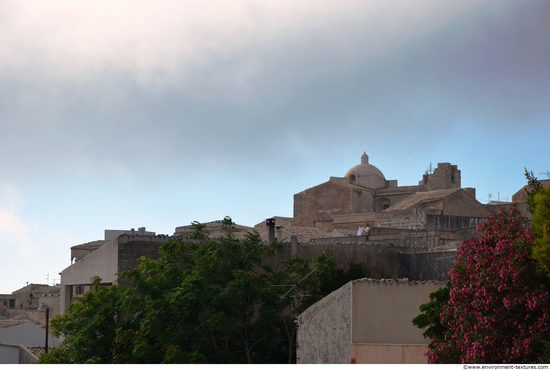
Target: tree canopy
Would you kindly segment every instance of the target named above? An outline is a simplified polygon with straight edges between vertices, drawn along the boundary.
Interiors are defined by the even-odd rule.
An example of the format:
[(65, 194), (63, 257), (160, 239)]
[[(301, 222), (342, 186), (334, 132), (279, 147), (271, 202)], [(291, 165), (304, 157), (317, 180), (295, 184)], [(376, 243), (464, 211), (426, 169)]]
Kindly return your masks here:
[(535, 237), (535, 241), (533, 251), (533, 257), (538, 260), (547, 273), (550, 274), (550, 185), (545, 188), (539, 190), (533, 197), (534, 205), (532, 230), (533, 230)]
[(125, 286), (102, 287), (98, 278), (94, 282), (96, 289), (76, 298), (69, 308), (69, 313), (51, 321), (56, 334), (67, 336), (60, 346), (40, 358), (40, 363), (287, 363), (295, 361), (296, 334), (295, 315), (352, 278), (367, 277), (361, 266), (356, 266), (348, 273), (336, 270), (334, 260), (322, 254), (310, 260), (295, 256), (284, 261), (278, 257), (283, 245), (276, 241), (265, 245), (257, 233), (250, 233), (243, 242), (235, 238), (231, 219), (226, 217), (222, 223), (226, 234), (216, 239), (210, 239), (204, 225), (193, 223), (194, 230), (189, 239), (171, 239), (160, 247), (160, 259), (141, 259), (138, 267), (122, 272), (119, 279)]

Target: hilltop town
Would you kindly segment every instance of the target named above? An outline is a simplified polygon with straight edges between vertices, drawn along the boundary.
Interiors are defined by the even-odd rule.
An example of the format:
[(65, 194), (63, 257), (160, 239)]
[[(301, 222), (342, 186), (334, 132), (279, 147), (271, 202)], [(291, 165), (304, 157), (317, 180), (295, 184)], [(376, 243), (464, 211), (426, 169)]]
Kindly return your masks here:
[[(433, 171), (420, 174), (417, 185), (398, 186), (398, 180), (387, 180), (380, 169), (371, 164), (365, 152), (360, 158), (360, 163), (349, 168), (342, 177), (331, 176), (328, 181), (294, 194), (292, 217), (270, 215), (254, 226), (234, 225), (233, 236), (242, 241), (250, 233), (258, 233), (263, 242), (282, 241), (281, 260), (294, 256), (311, 258), (323, 252), (326, 256), (335, 258), (337, 268), (345, 270), (352, 264), (361, 265), (371, 275), (347, 284), (313, 306), (299, 317), (298, 340), (300, 344), (297, 356), (299, 363), (426, 362), (423, 356), (429, 342), (410, 321), (418, 314), (418, 306), (429, 301), (429, 295), (447, 282), (460, 243), (477, 233), (476, 228), (488, 217), (513, 204), (529, 219), (525, 188), (518, 189), (510, 202), (490, 202), (482, 205), (476, 198), (476, 188), (462, 188), (459, 165), (439, 162)], [(144, 228), (125, 230), (105, 230), (104, 239), (67, 247), (68, 266), (60, 273), (61, 281), (57, 286), (30, 284), (10, 294), (0, 294), (0, 348), (10, 349), (12, 362), (16, 347), (1, 332), (29, 322), (45, 330), (45, 320), (65, 313), (72, 300), (93, 289), (91, 278), (98, 276), (104, 286), (119, 284), (119, 274), (126, 269), (136, 267), (141, 257), (159, 258), (159, 246), (170, 240), (190, 237), (194, 225), (176, 226), (173, 235), (159, 235)], [(37, 360), (36, 342), (17, 349), (19, 358), (31, 363)], [(213, 221), (203, 224), (212, 239), (224, 234), (222, 221)], [(550, 185), (550, 180), (541, 180), (542, 186)], [(399, 296), (399, 305), (391, 304)], [(52, 337), (50, 346), (58, 343)], [(332, 330), (333, 335), (322, 335)]]

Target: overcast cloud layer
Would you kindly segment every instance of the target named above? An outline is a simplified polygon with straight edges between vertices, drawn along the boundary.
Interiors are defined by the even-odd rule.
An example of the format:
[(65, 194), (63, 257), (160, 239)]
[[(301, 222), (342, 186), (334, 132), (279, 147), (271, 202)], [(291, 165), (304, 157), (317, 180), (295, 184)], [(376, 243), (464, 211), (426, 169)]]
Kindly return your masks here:
[(550, 2), (546, 1), (339, 1), (272, 2), (228, 1), (78, 1), (3, 1), (0, 6), (0, 156), (0, 248), (14, 263), (14, 269), (4, 273), (0, 282), (0, 293), (9, 293), (28, 282), (44, 283), (48, 273), (51, 281), (70, 261), (70, 246), (103, 238), (103, 229), (126, 229), (144, 226), (158, 233), (172, 234), (175, 228), (195, 220), (206, 222), (229, 215), (238, 223), (251, 226), (273, 215), (292, 216), (292, 195), (336, 176), (344, 176), (366, 150), (372, 163), (401, 185), (416, 185), (429, 163), (450, 162), (462, 169), (462, 186), (476, 188), (479, 201), (510, 197), (524, 184), (523, 167), (538, 173), (549, 170)]

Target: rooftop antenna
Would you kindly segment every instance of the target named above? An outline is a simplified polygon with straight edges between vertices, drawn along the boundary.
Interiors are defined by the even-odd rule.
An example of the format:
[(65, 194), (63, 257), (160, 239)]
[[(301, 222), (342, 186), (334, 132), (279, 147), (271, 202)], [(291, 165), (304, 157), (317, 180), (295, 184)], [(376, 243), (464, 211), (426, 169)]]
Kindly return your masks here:
[(47, 282), (47, 285), (49, 285), (49, 273), (48, 273), (46, 278)]
[(489, 192), (488, 197), (489, 203), (492, 197), (492, 193), (490, 193)]
[(433, 174), (432, 162), (431, 164), (431, 161), (428, 169), (427, 167), (425, 174)]
[[(296, 312), (295, 312), (296, 334), (296, 348), (298, 348), (299, 347), (298, 342), (298, 333), (299, 325), (298, 321), (299, 311), (298, 305), (299, 305), (300, 294), (299, 287), (300, 283), (310, 276), (311, 274), (317, 270), (317, 268), (315, 268), (297, 283), (293, 285), (273, 285), (271, 286), (278, 287), (291, 287), (286, 293), (281, 296), (280, 297), (281, 300), (286, 296), (292, 291), (296, 288), (296, 295), (292, 296), (291, 297), (295, 298)], [(305, 294), (301, 294), (302, 297), (308, 296), (310, 296)]]

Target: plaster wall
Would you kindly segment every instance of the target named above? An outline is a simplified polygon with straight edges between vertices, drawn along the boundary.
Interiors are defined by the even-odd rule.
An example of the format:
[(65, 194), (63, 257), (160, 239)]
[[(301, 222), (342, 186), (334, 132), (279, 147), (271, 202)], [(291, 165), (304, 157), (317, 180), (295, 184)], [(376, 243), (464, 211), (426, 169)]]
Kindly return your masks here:
[(298, 317), (298, 323), (299, 327), (297, 337), (298, 342), (297, 357), (297, 363), (301, 364), (324, 363), (329, 364), (350, 363), (351, 323), (351, 283), (348, 283), (312, 306)]
[(86, 248), (88, 249), (72, 249), (71, 252), (71, 261), (74, 260), (78, 261), (84, 257), (92, 253), (93, 253), (94, 249)]
[(412, 324), (412, 319), (420, 314), (419, 306), (430, 301), (429, 294), (442, 287), (446, 283), (440, 282), (411, 282), (400, 280), (387, 280), (361, 279), (352, 282), (352, 342), (359, 344), (396, 344), (400, 345), (423, 344), (427, 345), (430, 341), (422, 336), (423, 331)]
[(74, 295), (74, 286), (85, 286), (90, 284), (91, 278), (98, 276), (102, 279), (102, 283), (109, 284), (114, 284), (116, 281), (116, 276), (118, 265), (118, 238), (115, 238), (94, 251), (94, 252), (77, 261), (62, 271), (61, 276), (59, 314), (64, 314)]
[[(128, 268), (135, 268), (139, 263), (140, 257), (153, 258), (159, 258), (158, 250), (161, 244), (170, 238), (166, 235), (131, 235), (125, 234), (117, 237), (108, 242), (90, 254), (79, 260), (64, 270), (61, 275), (60, 304), (60, 312), (65, 313), (66, 309), (74, 295), (74, 286), (85, 286), (89, 285), (91, 280), (94, 276), (99, 276), (102, 280), (102, 285), (112, 285), (118, 283), (118, 274)], [(84, 292), (90, 289), (85, 287)]]
[(428, 360), (425, 354), (428, 350), (428, 345), (414, 345), (364, 344), (351, 344), (351, 363), (366, 364), (427, 364)]
[(39, 358), (27, 347), (23, 345), (20, 345), (18, 349), (18, 363), (21, 364), (33, 364), (37, 362)]
[(321, 300), (299, 316), (298, 345), (297, 353), (298, 363), (328, 363), (332, 364), (361, 363), (426, 363), (425, 354), (429, 341), (422, 336), (423, 330), (416, 328), (412, 323), (412, 319), (420, 314), (419, 306), (429, 301), (429, 294), (443, 286), (443, 282), (410, 282), (406, 280), (385, 280), (361, 279), (350, 282)]
[(18, 362), (19, 350), (17, 346), (12, 346), (0, 344), (0, 364), (17, 364)]
[[(102, 283), (110, 283), (112, 284), (116, 282), (116, 274), (118, 271), (118, 237), (101, 246), (91, 254), (87, 255), (62, 271), (61, 276), (61, 285), (86, 285), (90, 284), (90, 279), (95, 276), (99, 276), (102, 280)], [(63, 288), (60, 292), (63, 293)]]

